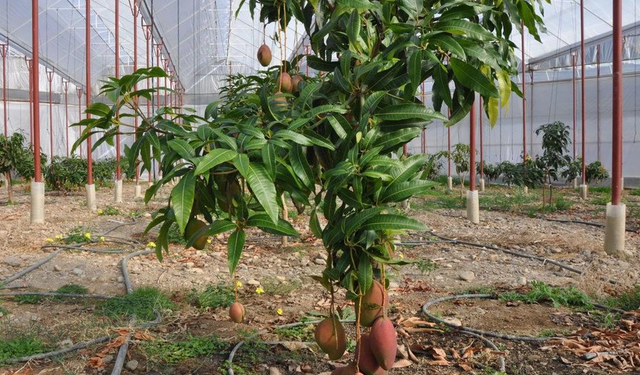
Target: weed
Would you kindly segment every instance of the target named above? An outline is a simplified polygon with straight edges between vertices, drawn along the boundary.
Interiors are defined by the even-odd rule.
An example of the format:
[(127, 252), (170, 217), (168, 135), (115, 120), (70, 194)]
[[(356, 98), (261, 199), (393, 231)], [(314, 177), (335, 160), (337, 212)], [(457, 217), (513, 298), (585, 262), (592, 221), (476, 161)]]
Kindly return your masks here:
[(569, 307), (575, 307), (592, 309), (593, 305), (590, 298), (585, 294), (576, 288), (572, 287), (562, 288), (549, 286), (543, 282), (531, 281), (532, 290), (525, 294), (514, 292), (505, 293), (500, 296), (500, 300), (507, 301), (522, 301), (531, 304), (546, 301), (550, 301), (554, 307), (564, 306)]
[(269, 278), (261, 280), (261, 284), (265, 292), (270, 295), (287, 295), (300, 288), (301, 287), (301, 283), (297, 281), (289, 281), (281, 282), (274, 278)]
[(438, 265), (430, 259), (420, 259), (415, 263), (417, 267), (420, 271), (424, 273), (428, 273), (434, 271), (438, 269)]
[(45, 298), (41, 296), (35, 295), (18, 295), (14, 296), (15, 303), (16, 302), (21, 305), (24, 304), (38, 304), (44, 301)]
[(76, 226), (67, 233), (63, 239), (64, 242), (68, 244), (74, 243), (79, 244), (87, 243), (91, 241), (91, 230), (85, 227), (81, 226)]
[(99, 210), (99, 214), (101, 215), (110, 216), (117, 216), (121, 214), (121, 211), (117, 208), (109, 205), (104, 208), (105, 209)]
[(568, 210), (572, 207), (573, 203), (569, 200), (565, 199), (562, 195), (558, 195), (554, 201), (555, 208), (559, 211), (564, 211)]
[(221, 341), (215, 336), (203, 337), (189, 336), (187, 340), (180, 341), (168, 340), (158, 340), (146, 341), (142, 343), (142, 348), (149, 357), (155, 358), (159, 362), (174, 364), (189, 358), (195, 358), (207, 355), (215, 354), (227, 349), (228, 344)]
[(296, 326), (287, 328), (276, 328), (275, 332), (280, 338), (290, 339), (298, 341), (312, 341), (314, 336), (314, 325), (300, 325)]
[(604, 196), (600, 197), (595, 197), (590, 200), (590, 203), (594, 205), (600, 205), (598, 206), (606, 205), (609, 201), (610, 200), (608, 197)]
[(220, 307), (229, 307), (234, 302), (235, 294), (232, 288), (223, 284), (216, 285), (210, 285), (205, 288), (205, 290), (192, 297), (192, 299), (198, 307), (214, 309)]
[(629, 194), (632, 195), (636, 196), (640, 196), (640, 187), (639, 187), (635, 189), (630, 191)]
[(141, 287), (133, 292), (122, 297), (114, 297), (100, 304), (97, 309), (97, 313), (113, 318), (119, 318), (125, 316), (135, 315), (139, 321), (149, 321), (156, 318), (154, 310), (160, 311), (167, 309), (175, 309), (175, 304), (169, 298), (157, 289), (152, 287)]
[(463, 290), (460, 294), (495, 294), (496, 292), (494, 288), (486, 286), (482, 286), (478, 287), (474, 287)]
[(8, 310), (7, 310), (4, 308), (0, 306), (0, 317), (1, 317), (8, 314)]
[[(74, 284), (68, 284), (61, 287), (56, 290), (56, 293), (73, 294), (87, 294), (89, 290), (85, 287), (80, 285)], [(53, 299), (58, 300), (63, 300), (67, 297), (56, 297)]]
[(636, 285), (633, 289), (625, 292), (618, 296), (608, 298), (603, 302), (608, 306), (615, 307), (626, 311), (635, 310), (640, 306), (640, 285)]
[(185, 240), (183, 235), (180, 233), (178, 225), (176, 223), (172, 224), (168, 231), (167, 236), (168, 243), (179, 244), (186, 244), (186, 240)]
[(250, 374), (244, 368), (240, 366), (235, 363), (228, 361), (230, 360), (225, 360), (219, 368), (219, 372), (222, 373), (228, 373), (229, 366), (231, 365), (231, 369), (232, 369), (234, 374), (241, 375), (245, 375)]
[(46, 352), (48, 349), (42, 340), (31, 335), (21, 335), (14, 338), (6, 340), (0, 340), (0, 364), (5, 363), (7, 359), (28, 356), (40, 353)]

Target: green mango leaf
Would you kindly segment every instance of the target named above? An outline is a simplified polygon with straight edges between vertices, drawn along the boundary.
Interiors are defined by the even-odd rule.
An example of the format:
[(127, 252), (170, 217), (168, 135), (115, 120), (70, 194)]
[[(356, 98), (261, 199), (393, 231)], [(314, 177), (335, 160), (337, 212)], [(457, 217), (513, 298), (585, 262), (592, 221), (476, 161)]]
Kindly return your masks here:
[(310, 166), (303, 151), (302, 146), (297, 144), (293, 145), (290, 154), (290, 160), (292, 168), (296, 175), (300, 180), (309, 190), (314, 191), (315, 189), (315, 180)]
[(167, 142), (168, 146), (184, 159), (189, 160), (195, 156), (195, 151), (191, 145), (186, 141), (182, 139), (176, 138), (178, 139), (173, 139)]
[(345, 236), (348, 237), (360, 228), (366, 221), (382, 212), (384, 208), (382, 207), (372, 207), (359, 212), (351, 216), (346, 219), (345, 232)]
[(424, 192), (437, 184), (431, 181), (418, 180), (416, 181), (409, 181), (397, 183), (389, 186), (382, 195), (381, 198), (381, 203), (396, 202), (401, 202), (415, 195)]
[(371, 260), (367, 254), (361, 253), (360, 256), (357, 273), (359, 287), (361, 292), (366, 293), (370, 289), (373, 283), (373, 268), (371, 262)]
[(390, 105), (383, 108), (376, 113), (375, 116), (384, 121), (399, 121), (411, 119), (417, 119), (425, 121), (428, 121), (436, 119), (442, 120), (446, 120), (446, 117), (430, 108), (428, 108), (420, 104), (407, 103), (405, 104), (400, 104)]
[(228, 243), (228, 261), (229, 271), (231, 275), (233, 275), (238, 264), (244, 247), (246, 234), (242, 229), (238, 228), (229, 236)]
[(373, 146), (383, 146), (381, 153), (386, 153), (396, 149), (400, 146), (419, 136), (421, 134), (422, 128), (407, 128), (385, 133), (384, 135), (375, 140)]
[(195, 194), (195, 187), (196, 183), (193, 171), (189, 171), (183, 176), (175, 187), (171, 190), (171, 202), (175, 213), (176, 221), (180, 229), (180, 233), (184, 233), (187, 224), (190, 218)]
[(414, 177), (421, 168), (426, 164), (428, 160), (428, 155), (418, 154), (410, 157), (402, 162), (401, 168), (392, 169), (391, 172), (392, 176), (394, 177), (391, 185), (407, 181)]
[(499, 93), (494, 84), (485, 77), (480, 70), (461, 60), (454, 58), (450, 58), (450, 64), (454, 73), (454, 78), (467, 87), (479, 93), (484, 96), (491, 97), (499, 97)]
[(274, 183), (270, 178), (265, 168), (259, 164), (250, 162), (248, 156), (243, 154), (238, 154), (233, 162), (236, 168), (248, 183), (251, 190), (264, 210), (269, 216), (274, 224), (278, 224), (279, 207), (277, 200), (277, 195)]
[(232, 160), (237, 154), (237, 152), (233, 150), (223, 149), (215, 149), (207, 153), (197, 165), (194, 172), (195, 175), (199, 175), (203, 173), (207, 172), (216, 166), (225, 162)]
[(496, 98), (490, 97), (487, 102), (486, 100), (486, 105), (488, 118), (490, 122), (491, 127), (495, 126), (499, 117), (499, 100)]
[(455, 20), (450, 20), (436, 23), (435, 28), (437, 30), (441, 30), (453, 34), (464, 36), (482, 41), (489, 41), (494, 39), (493, 34), (480, 25), (463, 19), (459, 19)]
[(229, 220), (227, 219), (222, 219), (214, 221), (210, 224), (203, 227), (193, 234), (191, 238), (187, 242), (185, 246), (187, 248), (191, 247), (195, 241), (203, 236), (208, 237), (218, 235), (218, 234), (237, 229), (237, 225)]
[(355, 9), (351, 12), (347, 26), (347, 35), (349, 39), (350, 43), (355, 45), (358, 41), (359, 34), (361, 30), (361, 21), (360, 16), (357, 9)]
[(317, 213), (315, 209), (314, 208), (310, 215), (310, 218), (309, 225), (312, 232), (316, 238), (322, 238), (322, 229), (320, 225)]
[(299, 145), (308, 146), (312, 146), (313, 144), (306, 136), (291, 130), (286, 129), (282, 129), (277, 132), (272, 136), (276, 139), (279, 139), (291, 141)]
[(369, 0), (337, 0), (337, 3), (343, 6), (360, 10), (365, 10), (374, 9), (376, 5), (372, 4)]
[(275, 178), (276, 174), (276, 161), (275, 148), (272, 143), (268, 143), (261, 149), (262, 159), (265, 167), (271, 178)]
[(456, 56), (461, 59), (466, 59), (466, 55), (465, 51), (461, 45), (456, 41), (456, 38), (446, 34), (438, 34), (430, 37), (430, 42), (437, 46), (441, 49), (445, 51), (449, 51), (454, 56)]
[(422, 62), (423, 58), (421, 50), (415, 50), (409, 59), (408, 68), (408, 72), (411, 84), (412, 90), (410, 91), (415, 92), (422, 81)]
[(370, 219), (363, 225), (363, 229), (378, 230), (405, 230), (426, 231), (427, 229), (426, 225), (414, 219), (409, 218), (402, 215), (388, 214), (381, 214)]
[(291, 236), (299, 236), (300, 234), (292, 227), (290, 223), (280, 218), (277, 223), (274, 223), (268, 215), (263, 213), (257, 213), (251, 216), (250, 216), (246, 223), (247, 226), (253, 227), (257, 227), (261, 229), (266, 232), (278, 235)]

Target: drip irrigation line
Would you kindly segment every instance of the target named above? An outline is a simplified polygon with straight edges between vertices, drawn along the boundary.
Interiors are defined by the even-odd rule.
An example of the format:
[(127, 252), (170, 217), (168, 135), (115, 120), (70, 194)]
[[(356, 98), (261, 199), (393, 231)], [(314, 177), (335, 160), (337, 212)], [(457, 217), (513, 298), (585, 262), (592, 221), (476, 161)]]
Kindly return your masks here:
[(113, 339), (119, 336), (118, 334), (113, 334), (111, 335), (103, 336), (99, 338), (81, 343), (75, 345), (70, 347), (50, 352), (37, 354), (29, 356), (24, 357), (12, 358), (5, 360), (8, 362), (28, 362), (33, 360), (37, 360), (44, 359), (57, 356), (68, 353), (74, 351), (82, 349), (95, 344), (99, 344)]
[[(431, 234), (444, 240), (448, 240), (452, 243), (465, 245), (498, 251), (511, 255), (523, 258), (540, 261), (544, 264), (548, 263), (577, 274), (582, 275), (586, 272), (572, 267), (556, 261), (552, 259), (527, 254), (506, 249), (491, 245), (472, 242), (460, 240), (452, 239), (439, 235), (433, 232), (428, 232)], [(601, 279), (610, 283), (611, 284), (616, 285), (617, 281), (605, 278), (601, 278)]]
[(131, 332), (126, 337), (125, 342), (120, 346), (113, 369), (110, 375), (120, 375), (122, 371), (126, 358), (126, 356), (131, 339)]
[(105, 249), (95, 249), (79, 246), (81, 245), (57, 245), (51, 244), (53, 245), (45, 245), (41, 247), (41, 249), (52, 248), (59, 248), (69, 250), (75, 250), (88, 252), (99, 253), (110, 253), (117, 254), (127, 252), (124, 250), (119, 248)]
[(58, 254), (64, 250), (62, 249), (55, 251), (46, 257), (32, 265), (26, 268), (4, 280), (0, 284), (0, 289), (4, 288), (4, 285), (9, 284), (9, 283), (22, 277), (32, 271), (40, 267), (50, 261), (58, 255)]
[(473, 337), (475, 337), (483, 341), (490, 347), (495, 350), (495, 351), (500, 352), (499, 358), (500, 370), (498, 370), (502, 373), (506, 373), (505, 355), (502, 352), (492, 341), (485, 337), (481, 335), (468, 331), (466, 332), (464, 332), (464, 333)]
[(133, 292), (133, 290), (127, 268), (127, 264), (128, 260), (134, 257), (144, 255), (150, 254), (155, 252), (155, 250), (142, 250), (137, 252), (126, 255), (122, 260), (121, 265), (122, 271), (126, 292), (128, 294)]
[(110, 221), (119, 224), (103, 233), (102, 236), (105, 236), (114, 231), (124, 226), (126, 226), (135, 225), (139, 223), (135, 220), (135, 217), (133, 217), (131, 223), (125, 223), (113, 220), (108, 220)]
[(11, 297), (20, 296), (30, 296), (53, 297), (80, 298), (95, 299), (109, 299), (113, 298), (112, 296), (93, 294), (84, 294), (66, 293), (44, 292), (0, 292), (0, 297), (7, 296), (13, 296)]
[(492, 337), (514, 341), (535, 342), (537, 343), (546, 341), (554, 337), (545, 338), (526, 336), (515, 336), (470, 328), (448, 322), (445, 321), (430, 313), (428, 309), (431, 306), (438, 303), (456, 299), (482, 298), (491, 299), (497, 298), (491, 294), (466, 294), (464, 295), (446, 296), (429, 301), (422, 306), (422, 313), (433, 321), (442, 324), (460, 331), (464, 333), (470, 332), (479, 335)]
[[(604, 228), (607, 226), (604, 224), (598, 223), (579, 220), (565, 219), (560, 219), (552, 218), (540, 215), (537, 215), (536, 218), (542, 219), (547, 221), (565, 223), (571, 223), (580, 224), (597, 227)], [(640, 231), (640, 229), (638, 228), (625, 228), (625, 231), (628, 232), (636, 233), (636, 232)]]

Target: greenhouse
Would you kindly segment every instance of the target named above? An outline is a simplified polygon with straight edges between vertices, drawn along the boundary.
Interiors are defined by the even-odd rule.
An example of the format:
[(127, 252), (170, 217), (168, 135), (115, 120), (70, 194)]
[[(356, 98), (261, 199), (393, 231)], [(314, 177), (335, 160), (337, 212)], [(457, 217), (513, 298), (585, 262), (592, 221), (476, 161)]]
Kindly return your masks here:
[(640, 162), (638, 126), (640, 45), (640, 3), (629, 0), (184, 0), (0, 0), (0, 374), (143, 374), (297, 374), (348, 375), (480, 373), (498, 375), (637, 373), (640, 369), (637, 338), (640, 333)]

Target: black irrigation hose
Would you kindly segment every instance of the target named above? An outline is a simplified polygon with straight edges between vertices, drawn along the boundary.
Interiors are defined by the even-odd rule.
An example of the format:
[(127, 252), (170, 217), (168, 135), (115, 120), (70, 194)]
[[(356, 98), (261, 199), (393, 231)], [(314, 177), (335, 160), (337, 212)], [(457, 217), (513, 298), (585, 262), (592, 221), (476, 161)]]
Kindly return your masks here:
[(122, 260), (121, 265), (122, 271), (126, 292), (128, 294), (133, 292), (133, 290), (127, 268), (127, 264), (128, 260), (134, 257), (144, 255), (150, 254), (155, 252), (155, 250), (142, 250), (137, 252), (126, 255)]
[(479, 330), (447, 322), (431, 314), (428, 309), (432, 305), (449, 300), (473, 298), (482, 298), (495, 299), (496, 296), (489, 294), (466, 294), (464, 295), (446, 296), (429, 301), (422, 306), (422, 313), (433, 321), (455, 329), (465, 333), (470, 332), (478, 335), (516, 341), (533, 342), (543, 342), (552, 338), (543, 338), (528, 336), (515, 336), (492, 332)]
[(113, 298), (112, 296), (92, 294), (80, 294), (66, 293), (44, 292), (0, 292), (0, 297), (7, 296), (30, 296), (53, 297), (76, 298), (101, 299), (108, 299)]
[(57, 245), (45, 245), (41, 247), (41, 249), (52, 248), (59, 248), (69, 250), (75, 250), (96, 253), (110, 253), (114, 254), (125, 253), (125, 251), (119, 248), (109, 249), (95, 249), (84, 247), (80, 245), (63, 245), (59, 244)]
[[(552, 259), (527, 254), (506, 249), (491, 245), (472, 242), (461, 240), (451, 239), (437, 234), (433, 232), (428, 232), (432, 235), (442, 239), (450, 241), (454, 244), (459, 244), (493, 250), (502, 252), (511, 255), (523, 258), (540, 261), (544, 264), (548, 263), (577, 274), (582, 275), (586, 272), (572, 267), (556, 261)], [(618, 282), (611, 279), (603, 278), (601, 279), (614, 285)]]
[(24, 269), (12, 276), (0, 282), (0, 290), (7, 284), (22, 277), (28, 273), (40, 267), (50, 261), (58, 255), (58, 254), (64, 250), (62, 249), (55, 251), (36, 263)]
[(139, 223), (135, 220), (135, 217), (132, 217), (132, 222), (130, 223), (126, 223), (120, 222), (113, 220), (109, 220), (118, 224), (119, 224), (103, 233), (102, 236), (105, 236), (114, 231), (124, 226), (126, 226), (135, 225)]
[(113, 369), (110, 375), (120, 375), (122, 371), (126, 357), (129, 345), (131, 341), (131, 332), (126, 337), (125, 342), (120, 346)]
[(10, 358), (5, 361), (13, 363), (18, 362), (28, 362), (33, 360), (37, 360), (49, 358), (68, 353), (74, 351), (79, 350), (92, 345), (102, 343), (110, 340), (115, 338), (119, 336), (118, 334), (114, 334), (101, 337), (96, 339), (81, 343), (75, 345), (70, 347), (50, 352), (37, 354), (29, 356), (16, 358)]
[[(607, 226), (604, 224), (591, 222), (579, 220), (566, 219), (562, 219), (552, 218), (540, 215), (537, 215), (536, 218), (545, 220), (547, 221), (565, 223), (572, 223), (604, 228)], [(636, 232), (640, 231), (640, 229), (638, 228), (625, 228), (625, 231), (628, 232), (636, 233)]]

